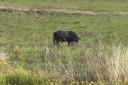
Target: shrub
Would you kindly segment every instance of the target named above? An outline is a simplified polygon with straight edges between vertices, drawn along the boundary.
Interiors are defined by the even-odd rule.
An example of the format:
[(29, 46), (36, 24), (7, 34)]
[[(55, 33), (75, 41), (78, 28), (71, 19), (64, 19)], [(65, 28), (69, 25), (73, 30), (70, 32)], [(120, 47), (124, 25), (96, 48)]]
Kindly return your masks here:
[(6, 76), (5, 82), (10, 85), (41, 85), (42, 84), (42, 80), (41, 77), (39, 77), (30, 73), (30, 72), (25, 71), (21, 70), (16, 70), (12, 72)]
[(1, 73), (0, 76), (0, 85), (5, 85), (5, 79), (4, 74)]

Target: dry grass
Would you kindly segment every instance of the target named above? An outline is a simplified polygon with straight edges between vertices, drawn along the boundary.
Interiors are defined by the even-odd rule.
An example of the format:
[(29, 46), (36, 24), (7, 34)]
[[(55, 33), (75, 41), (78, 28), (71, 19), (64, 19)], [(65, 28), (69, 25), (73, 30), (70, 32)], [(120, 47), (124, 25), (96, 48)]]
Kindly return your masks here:
[[(46, 52), (46, 56), (44, 57), (46, 61), (45, 60), (46, 66), (46, 72), (42, 71), (43, 72), (39, 71), (39, 74), (43, 75), (45, 72), (45, 75), (52, 75), (52, 77), (61, 79), (62, 80), (75, 80), (89, 82), (94, 82), (103, 81), (111, 83), (115, 82), (115, 83), (119, 82), (123, 82), (124, 85), (127, 85), (128, 71), (127, 73), (128, 67), (128, 61), (127, 63), (128, 57), (128, 52), (127, 47), (123, 46), (122, 45), (118, 46), (113, 45), (112, 47), (106, 47), (102, 45), (101, 45), (97, 48), (86, 49), (89, 51), (85, 53), (85, 52), (81, 50), (76, 50), (79, 51), (78, 54), (72, 55), (72, 50), (69, 48), (61, 48), (58, 54), (55, 50), (50, 50), (50, 48), (47, 48)], [(62, 50), (62, 49), (66, 49), (64, 53)], [(55, 54), (52, 54), (53, 53)]]
[(6, 54), (4, 52), (0, 52), (0, 66), (2, 64), (6, 64)]

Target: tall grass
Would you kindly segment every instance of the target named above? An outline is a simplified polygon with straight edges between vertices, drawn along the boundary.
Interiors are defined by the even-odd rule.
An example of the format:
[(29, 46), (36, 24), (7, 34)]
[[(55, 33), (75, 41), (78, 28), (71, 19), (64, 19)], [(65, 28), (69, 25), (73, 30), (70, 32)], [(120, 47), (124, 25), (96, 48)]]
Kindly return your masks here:
[[(90, 16), (68, 15), (60, 14), (40, 15), (32, 14), (28, 15), (20, 13), (1, 13), (0, 16), (1, 21), (0, 26), (0, 47), (5, 49), (0, 52), (6, 54), (5, 59), (7, 58), (6, 62), (6, 66), (3, 65), (4, 68), (9, 65), (8, 69), (9, 67), (13, 72), (12, 68), (16, 68), (19, 66), (24, 69), (28, 70), (34, 74), (38, 74), (43, 77), (55, 79), (60, 79), (63, 81), (68, 81), (72, 80), (73, 81), (77, 80), (87, 82), (96, 82), (100, 81), (107, 82), (121, 82), (127, 83), (127, 59), (128, 55), (127, 46), (127, 41), (128, 33), (127, 35), (128, 19), (127, 21), (128, 16), (111, 16), (113, 15), (105, 16)], [(79, 43), (73, 46), (68, 47), (66, 43), (61, 43), (59, 48), (53, 45), (52, 40), (52, 33), (57, 30), (72, 30), (78, 32), (76, 33), (81, 33), (81, 39)], [(9, 72), (11, 71), (6, 71)]]
[[(119, 85), (127, 85), (128, 83), (128, 79), (127, 81), (128, 75), (128, 71), (127, 73), (128, 67), (128, 47), (121, 45), (117, 45), (113, 44), (112, 46), (105, 46), (102, 44), (99, 45), (94, 47), (87, 48), (86, 50), (82, 49), (84, 47), (79, 48), (78, 46), (69, 47), (65, 47), (61, 46), (60, 48), (54, 47), (54, 49), (50, 49), (52, 48), (48, 46), (45, 46), (44, 53), (41, 53), (42, 57), (41, 56), (41, 61), (43, 64), (43, 66), (38, 63), (39, 68), (36, 70), (35, 71), (31, 70), (29, 71), (31, 72), (39, 75), (46, 79), (50, 79), (49, 82), (51, 81), (54, 82), (57, 80), (61, 80), (61, 84), (64, 80), (65, 82), (70, 81), (77, 81), (82, 82), (82, 81), (86, 83), (91, 82), (95, 82), (100, 83), (100, 81), (104, 84), (114, 85), (118, 84)], [(27, 64), (30, 65), (29, 60)], [(8, 66), (3, 65), (3, 67), (7, 67)], [(7, 69), (2, 68), (1, 69), (5, 70)], [(7, 71), (6, 73), (7, 73), (11, 71)], [(13, 74), (11, 74), (12, 76), (13, 78)], [(11, 75), (9, 78), (11, 79)], [(13, 71), (13, 70), (14, 69), (10, 70)], [(10, 66), (9, 63), (8, 65)], [(20, 74), (19, 77), (20, 79)], [(1, 63), (0, 65), (2, 65)], [(46, 82), (48, 82), (47, 80)], [(22, 73), (22, 70), (21, 71)], [(2, 77), (1, 78), (2, 80)], [(43, 79), (42, 80), (43, 82)]]
[[(112, 47), (107, 47), (100, 45), (102, 46), (100, 46), (96, 48), (90, 47), (92, 48), (86, 49), (86, 51), (79, 49), (79, 51), (77, 46), (77, 51), (78, 53), (72, 51), (71, 49), (67, 48), (59, 48), (59, 50), (58, 52), (52, 49), (52, 50), (49, 48), (47, 48), (46, 54), (44, 58), (45, 62), (46, 69), (45, 69), (47, 73), (61, 78), (63, 80), (71, 80), (88, 81), (104, 81), (112, 83), (110, 82), (114, 81), (117, 82), (124, 81), (122, 82), (127, 82), (127, 75), (128, 77), (127, 71), (128, 65), (127, 67), (127, 62), (128, 52), (127, 47), (121, 46), (123, 45), (117, 46), (113, 45)], [(76, 49), (74, 46), (73, 49)], [(62, 50), (65, 49), (67, 50)], [(40, 71), (39, 74), (41, 73)]]
[[(88, 48), (85, 50), (81, 48), (78, 48), (78, 46), (74, 47), (64, 47), (51, 49), (51, 48), (46, 46), (45, 50), (44, 48), (44, 53), (40, 53), (42, 54), (41, 60), (43, 64), (43, 66), (40, 66), (38, 63), (39, 68), (34, 72), (35, 71), (29, 70), (33, 73), (35, 73), (42, 76), (42, 77), (46, 79), (50, 79), (49, 82), (51, 81), (54, 82), (57, 80), (61, 80), (61, 84), (64, 81), (78, 81), (82, 82), (82, 81), (86, 83), (91, 82), (96, 82), (98, 83), (100, 81), (105, 84), (106, 83), (110, 85), (117, 85), (115, 84), (122, 85), (127, 85), (128, 83), (127, 79), (128, 75), (127, 70), (128, 70), (128, 66), (127, 62), (128, 58), (128, 48), (122, 45), (115, 46), (117, 45), (109, 46), (105, 46), (101, 44), (97, 47), (92, 47)], [(72, 51), (75, 49), (77, 51)], [(29, 64), (28, 62), (27, 64)]]

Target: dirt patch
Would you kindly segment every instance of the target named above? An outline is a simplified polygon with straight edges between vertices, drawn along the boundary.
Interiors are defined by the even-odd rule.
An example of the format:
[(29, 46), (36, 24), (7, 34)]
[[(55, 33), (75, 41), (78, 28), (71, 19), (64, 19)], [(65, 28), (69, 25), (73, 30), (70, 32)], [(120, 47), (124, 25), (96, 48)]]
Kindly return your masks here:
[(102, 11), (102, 12), (88, 11), (77, 10), (69, 9), (59, 9), (49, 8), (35, 9), (20, 9), (16, 8), (4, 7), (0, 7), (0, 12), (17, 12), (32, 13), (42, 14), (47, 13), (57, 13), (72, 14), (87, 15), (128, 15), (128, 12), (116, 11), (112, 12), (108, 12)]

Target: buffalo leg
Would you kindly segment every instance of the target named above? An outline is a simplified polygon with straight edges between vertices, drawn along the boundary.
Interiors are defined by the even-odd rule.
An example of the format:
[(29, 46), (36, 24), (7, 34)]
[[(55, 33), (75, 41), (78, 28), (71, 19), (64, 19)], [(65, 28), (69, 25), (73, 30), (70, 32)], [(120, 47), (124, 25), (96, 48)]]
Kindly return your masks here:
[(73, 44), (75, 43), (71, 42), (72, 45), (75, 45)]
[(56, 44), (57, 44), (58, 47), (59, 45), (59, 41), (58, 40)]
[(70, 44), (72, 43), (68, 42), (68, 46), (70, 46)]
[(59, 41), (56, 41), (54, 38), (53, 41), (54, 45), (60, 46), (59, 45)]

